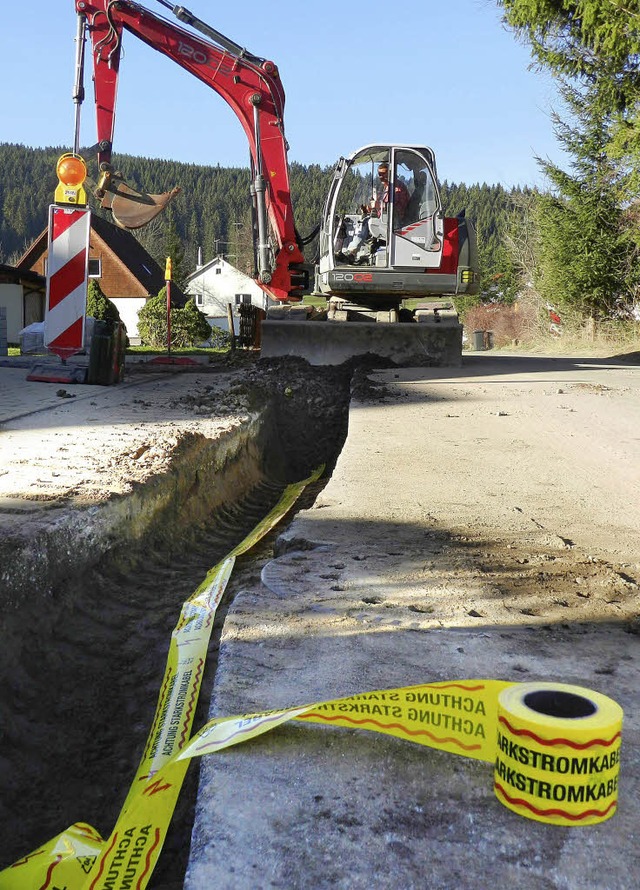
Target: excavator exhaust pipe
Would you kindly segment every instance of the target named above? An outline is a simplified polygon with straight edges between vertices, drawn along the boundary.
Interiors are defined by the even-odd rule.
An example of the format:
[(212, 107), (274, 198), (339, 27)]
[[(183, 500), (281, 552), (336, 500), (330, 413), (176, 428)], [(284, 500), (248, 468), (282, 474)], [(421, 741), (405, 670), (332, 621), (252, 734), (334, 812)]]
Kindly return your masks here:
[(177, 187), (168, 192), (160, 194), (148, 194), (129, 187), (117, 174), (105, 171), (102, 175), (95, 194), (101, 201), (101, 206), (111, 210), (112, 216), (115, 223), (122, 228), (129, 229), (136, 229), (145, 225), (157, 216), (181, 190)]

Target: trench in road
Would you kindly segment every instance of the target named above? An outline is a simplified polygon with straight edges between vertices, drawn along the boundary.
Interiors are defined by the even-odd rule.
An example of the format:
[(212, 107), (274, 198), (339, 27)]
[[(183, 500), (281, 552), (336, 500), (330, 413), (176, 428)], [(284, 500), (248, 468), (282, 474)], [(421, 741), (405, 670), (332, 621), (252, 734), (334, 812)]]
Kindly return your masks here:
[[(303, 390), (295, 397), (269, 405), (258, 484), (244, 497), (217, 510), (194, 532), (188, 521), (188, 504), (180, 505), (181, 527), (155, 529), (144, 541), (105, 555), (95, 567), (60, 584), (47, 599), (38, 597), (3, 618), (3, 644), (0, 656), (0, 702), (4, 737), (0, 750), (0, 870), (77, 821), (88, 822), (106, 838), (113, 828), (141, 755), (154, 713), (171, 635), (182, 606), (212, 566), (229, 553), (276, 503), (286, 483), (305, 476), (320, 461), (332, 468), (346, 435), (349, 377), (347, 373), (313, 376), (322, 381), (314, 390), (313, 406)], [(195, 767), (189, 770), (151, 887), (181, 888), (188, 855), (198, 771)], [(216, 617), (194, 728), (206, 723), (220, 630), (233, 593), (232, 583)], [(258, 563), (267, 559), (278, 533), (277, 527), (249, 554), (238, 559), (235, 576), (252, 581)], [(326, 482), (327, 477), (307, 489), (295, 509), (308, 507)]]

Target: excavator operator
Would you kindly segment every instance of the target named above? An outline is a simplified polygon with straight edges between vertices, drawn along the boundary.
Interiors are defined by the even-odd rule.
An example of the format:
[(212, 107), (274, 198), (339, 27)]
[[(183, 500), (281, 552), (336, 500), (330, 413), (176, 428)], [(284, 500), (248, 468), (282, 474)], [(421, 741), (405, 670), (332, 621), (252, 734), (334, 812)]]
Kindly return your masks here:
[[(387, 243), (387, 229), (390, 194), (389, 167), (387, 161), (381, 161), (378, 166), (377, 173), (382, 187), (374, 192), (374, 196), (369, 202), (369, 206), (360, 205), (358, 214), (350, 216), (343, 221), (343, 229), (341, 233), (341, 247), (336, 253), (337, 262), (359, 265), (376, 265), (375, 254)], [(398, 178), (394, 184), (393, 193), (394, 215), (394, 230), (400, 229), (410, 200), (410, 193), (402, 180)]]
[[(372, 209), (377, 217), (381, 218), (383, 213), (388, 210), (389, 196), (389, 190), (388, 165), (384, 162), (378, 166), (377, 174), (382, 184), (382, 193), (371, 203)], [(410, 197), (408, 190), (402, 181), (399, 180), (394, 183), (394, 210), (396, 218), (396, 225), (402, 220)]]

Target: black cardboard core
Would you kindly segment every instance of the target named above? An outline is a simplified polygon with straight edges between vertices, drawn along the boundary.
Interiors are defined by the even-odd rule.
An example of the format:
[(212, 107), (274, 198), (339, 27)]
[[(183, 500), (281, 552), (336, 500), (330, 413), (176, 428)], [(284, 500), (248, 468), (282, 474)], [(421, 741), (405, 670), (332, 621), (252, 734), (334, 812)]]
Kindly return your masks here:
[(582, 696), (562, 691), (546, 690), (526, 693), (523, 700), (526, 706), (537, 713), (558, 718), (582, 718), (590, 716), (595, 713), (597, 709), (594, 703)]

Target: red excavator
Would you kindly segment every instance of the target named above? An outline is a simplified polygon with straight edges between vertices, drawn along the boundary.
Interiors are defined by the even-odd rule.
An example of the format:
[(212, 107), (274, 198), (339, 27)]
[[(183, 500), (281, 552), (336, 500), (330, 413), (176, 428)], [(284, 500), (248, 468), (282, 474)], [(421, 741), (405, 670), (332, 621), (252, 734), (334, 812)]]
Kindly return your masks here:
[[(309, 292), (309, 274), (295, 222), (290, 192), (284, 120), (285, 95), (276, 64), (249, 52), (180, 6), (159, 0), (189, 31), (129, 0), (74, 0), (78, 15), (76, 101), (76, 152), (79, 138), (79, 109), (83, 96), (83, 50), (87, 34), (91, 40), (97, 121), (99, 179), (94, 193), (122, 227), (136, 228), (149, 222), (180, 190), (152, 196), (129, 187), (111, 165), (117, 89), (124, 31), (128, 31), (215, 90), (235, 112), (248, 138), (251, 162), (251, 195), (254, 223), (255, 280), (273, 301), (262, 328), (262, 355), (300, 355), (315, 364), (335, 364), (357, 354), (372, 353), (403, 363), (460, 364), (463, 334), (452, 299), (456, 294), (477, 293), (478, 277), (475, 231), (463, 214), (453, 219), (444, 215), (438, 184), (435, 155), (429, 147), (393, 144), (369, 145), (338, 161), (319, 228), (319, 250), (315, 270), (314, 293), (326, 296), (326, 309), (321, 312), (301, 304), (302, 295)], [(410, 310), (405, 303), (426, 300)]]

